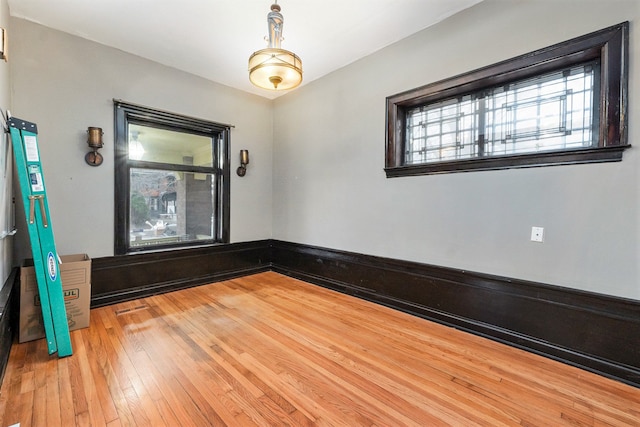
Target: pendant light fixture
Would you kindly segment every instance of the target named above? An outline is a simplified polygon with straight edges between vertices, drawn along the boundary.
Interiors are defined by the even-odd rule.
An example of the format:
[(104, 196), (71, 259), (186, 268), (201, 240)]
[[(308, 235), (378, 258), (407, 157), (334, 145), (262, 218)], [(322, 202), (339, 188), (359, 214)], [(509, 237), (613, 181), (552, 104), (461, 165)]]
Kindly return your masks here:
[(281, 13), (281, 9), (277, 2), (271, 5), (271, 12), (267, 15), (268, 29), (268, 48), (254, 52), (249, 59), (249, 79), (255, 86), (266, 89), (275, 90), (285, 90), (297, 87), (302, 82), (302, 63), (300, 58), (292, 52), (282, 49), (281, 46), (284, 19)]

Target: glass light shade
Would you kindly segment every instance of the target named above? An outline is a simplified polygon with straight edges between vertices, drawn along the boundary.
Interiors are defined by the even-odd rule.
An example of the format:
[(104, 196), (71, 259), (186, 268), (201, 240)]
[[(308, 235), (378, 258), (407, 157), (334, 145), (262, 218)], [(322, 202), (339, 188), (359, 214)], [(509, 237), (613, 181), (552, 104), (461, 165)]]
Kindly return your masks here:
[(249, 59), (249, 77), (251, 82), (255, 85), (264, 89), (277, 90), (288, 90), (296, 87), (302, 82), (302, 63), (299, 57), (290, 51), (278, 48), (266, 48), (253, 53)]

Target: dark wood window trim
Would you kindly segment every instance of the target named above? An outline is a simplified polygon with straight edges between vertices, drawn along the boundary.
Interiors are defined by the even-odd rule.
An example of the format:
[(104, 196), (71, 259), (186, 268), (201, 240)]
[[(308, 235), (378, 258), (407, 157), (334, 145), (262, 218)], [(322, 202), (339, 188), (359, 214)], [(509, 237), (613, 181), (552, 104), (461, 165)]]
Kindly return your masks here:
[[(137, 252), (147, 252), (196, 246), (229, 243), (230, 239), (230, 161), (229, 153), (230, 143), (230, 125), (221, 124), (126, 102), (114, 99), (115, 150), (114, 179), (115, 187), (114, 191), (115, 219), (114, 229), (115, 233), (114, 246), (115, 255), (122, 255)], [(129, 169), (137, 164), (150, 163), (130, 160), (128, 153), (128, 123), (134, 123), (169, 129), (181, 129), (188, 132), (198, 133), (219, 138), (220, 142), (215, 149), (215, 157), (221, 160), (214, 168), (218, 178), (216, 193), (217, 197), (217, 215), (220, 219), (216, 225), (217, 229), (217, 239), (213, 241), (181, 243), (162, 245), (155, 245), (151, 248), (131, 248), (129, 244), (129, 219), (130, 201), (128, 196), (129, 192)]]
[[(386, 125), (385, 170), (387, 177), (393, 177), (469, 171), (615, 161), (622, 161), (622, 152), (629, 147), (627, 140), (628, 42), (629, 23), (625, 22), (602, 30), (470, 72), (391, 96), (386, 99)], [(591, 60), (599, 60), (601, 65), (599, 120), (599, 134), (597, 147), (577, 150), (567, 150), (528, 154), (490, 157), (440, 162), (406, 165), (404, 158), (404, 133), (407, 109), (459, 96), (530, 77)]]

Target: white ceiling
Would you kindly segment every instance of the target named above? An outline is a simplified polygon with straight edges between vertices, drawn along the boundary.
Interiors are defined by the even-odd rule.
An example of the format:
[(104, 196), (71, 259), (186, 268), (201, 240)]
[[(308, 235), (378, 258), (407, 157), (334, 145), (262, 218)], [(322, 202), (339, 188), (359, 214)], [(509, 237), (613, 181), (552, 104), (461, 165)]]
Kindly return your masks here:
[[(247, 63), (250, 53), (266, 47), (267, 17), (272, 0), (9, 0), (10, 15), (28, 20), (137, 55), (235, 88), (273, 99), (283, 93), (254, 88), (248, 80)], [(284, 39), (282, 47), (295, 53), (302, 58), (304, 71), (303, 84), (310, 82), (442, 20), (482, 0), (279, 0), (284, 18)]]

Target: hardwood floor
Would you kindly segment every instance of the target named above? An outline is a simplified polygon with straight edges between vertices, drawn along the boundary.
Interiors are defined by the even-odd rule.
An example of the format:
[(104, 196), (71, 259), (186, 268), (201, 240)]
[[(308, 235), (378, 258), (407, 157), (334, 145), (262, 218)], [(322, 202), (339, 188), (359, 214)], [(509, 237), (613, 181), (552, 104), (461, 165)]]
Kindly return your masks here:
[(20, 426), (224, 426), (358, 426), (521, 425), (534, 426), (587, 425), (640, 426), (640, 390), (545, 358), (270, 272), (92, 310), (90, 328), (71, 332), (74, 355), (63, 359), (48, 356), (44, 340), (14, 345), (0, 395), (0, 427), (20, 422)]

